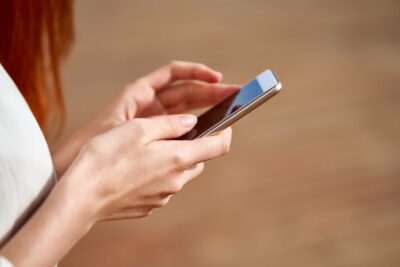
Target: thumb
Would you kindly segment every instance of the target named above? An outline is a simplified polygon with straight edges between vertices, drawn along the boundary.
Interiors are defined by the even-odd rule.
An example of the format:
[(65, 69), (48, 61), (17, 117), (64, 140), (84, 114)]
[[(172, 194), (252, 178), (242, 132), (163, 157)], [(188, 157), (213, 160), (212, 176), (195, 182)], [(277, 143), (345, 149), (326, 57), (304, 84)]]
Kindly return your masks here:
[(193, 128), (197, 121), (197, 116), (190, 114), (182, 114), (178, 115), (169, 115), (157, 116), (146, 119), (141, 119), (141, 125), (144, 130), (146, 136), (143, 137), (146, 143), (149, 143), (156, 140), (160, 140), (176, 138), (181, 136), (189, 131)]

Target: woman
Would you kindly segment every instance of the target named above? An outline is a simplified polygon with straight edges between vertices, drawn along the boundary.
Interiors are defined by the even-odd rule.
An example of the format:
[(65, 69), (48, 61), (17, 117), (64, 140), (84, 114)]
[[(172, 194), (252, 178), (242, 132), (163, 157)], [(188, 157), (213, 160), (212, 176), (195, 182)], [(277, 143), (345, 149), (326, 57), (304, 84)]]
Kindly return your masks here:
[(51, 155), (41, 130), (54, 133), (54, 122), (57, 117), (62, 128), (63, 116), (63, 104), (59, 74), (59, 63), (68, 50), (72, 37), (71, 0), (3, 0), (0, 4), (0, 212), (0, 266), (54, 266), (96, 222), (107, 220), (138, 218), (149, 215), (153, 209), (166, 205), (171, 196), (179, 192), (186, 183), (200, 174), (203, 169), (203, 162), (224, 155), (229, 149), (232, 131), (228, 129), (219, 134), (191, 141), (181, 141), (171, 140), (189, 131), (196, 124), (196, 117), (185, 112), (192, 109), (214, 104), (239, 89), (236, 85), (219, 84), (221, 74), (201, 64), (175, 61), (139, 79), (122, 89), (99, 115), (86, 126), (75, 133)]

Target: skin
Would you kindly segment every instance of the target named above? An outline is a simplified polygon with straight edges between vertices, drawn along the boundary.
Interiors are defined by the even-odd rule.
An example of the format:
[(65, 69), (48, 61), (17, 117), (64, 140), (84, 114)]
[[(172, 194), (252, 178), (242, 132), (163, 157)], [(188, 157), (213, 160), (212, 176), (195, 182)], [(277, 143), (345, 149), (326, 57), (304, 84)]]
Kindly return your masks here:
[(204, 168), (204, 162), (224, 155), (229, 151), (231, 140), (231, 128), (226, 129), (219, 134), (190, 141), (170, 140), (184, 134), (192, 129), (196, 122), (196, 116), (183, 113), (196, 108), (213, 105), (239, 89), (237, 85), (220, 84), (221, 74), (201, 64), (174, 61), (127, 86), (120, 91), (103, 111), (91, 122), (73, 135), (53, 153), (54, 165), (60, 179), (40, 208), (3, 248), (0, 252), (16, 266), (54, 266), (95, 223), (106, 220), (137, 218), (148, 216), (153, 209), (165, 206), (172, 195), (178, 193), (186, 183), (198, 176)]

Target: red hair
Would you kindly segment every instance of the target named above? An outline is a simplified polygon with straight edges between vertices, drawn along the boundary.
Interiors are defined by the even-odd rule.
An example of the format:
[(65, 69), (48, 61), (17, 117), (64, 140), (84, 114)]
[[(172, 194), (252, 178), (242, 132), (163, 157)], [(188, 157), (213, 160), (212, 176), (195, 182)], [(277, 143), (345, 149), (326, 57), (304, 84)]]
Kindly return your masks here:
[[(65, 109), (60, 78), (60, 64), (70, 47), (73, 39), (72, 0), (0, 0), (0, 61), (12, 78), (25, 98), (43, 131), (53, 134), (60, 134), (65, 121)], [(56, 127), (48, 128), (50, 122), (57, 122)]]

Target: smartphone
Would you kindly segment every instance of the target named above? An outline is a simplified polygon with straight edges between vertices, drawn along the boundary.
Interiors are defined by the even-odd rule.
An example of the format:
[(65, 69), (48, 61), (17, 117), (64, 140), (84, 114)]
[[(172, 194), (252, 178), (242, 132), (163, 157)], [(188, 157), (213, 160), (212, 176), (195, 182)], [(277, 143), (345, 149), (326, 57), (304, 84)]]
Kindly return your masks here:
[(198, 117), (198, 122), (192, 130), (178, 139), (183, 140), (191, 140), (216, 133), (228, 127), (253, 110), (277, 94), (282, 89), (282, 84), (271, 70), (266, 70), (257, 76), (252, 80), (246, 84), (237, 92), (236, 92)]

